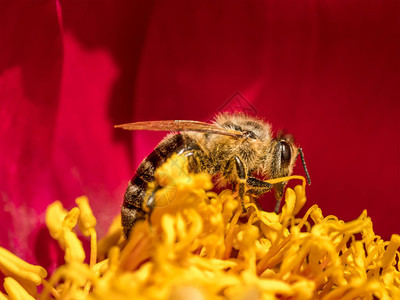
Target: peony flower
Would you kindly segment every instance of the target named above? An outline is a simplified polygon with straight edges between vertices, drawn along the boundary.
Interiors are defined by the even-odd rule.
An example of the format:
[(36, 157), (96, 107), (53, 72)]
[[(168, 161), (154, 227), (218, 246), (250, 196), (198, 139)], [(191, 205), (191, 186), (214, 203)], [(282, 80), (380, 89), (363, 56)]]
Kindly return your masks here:
[[(60, 250), (58, 236), (63, 236), (62, 224), (66, 214), (73, 209), (77, 196), (86, 195), (91, 201), (91, 208), (97, 220), (95, 229), (79, 234), (74, 244), (82, 243), (83, 251), (74, 258), (90, 263), (93, 235), (104, 237), (110, 225), (110, 231), (117, 230), (113, 218), (118, 214), (127, 184), (139, 162), (154, 148), (163, 135), (144, 133), (124, 134), (113, 129), (113, 125), (126, 122), (163, 119), (190, 119), (206, 121), (222, 110), (242, 109), (262, 116), (272, 124), (275, 131), (285, 128), (294, 135), (297, 143), (303, 147), (314, 183), (308, 194), (310, 199), (300, 211), (302, 198), (279, 217), (270, 214), (265, 218), (272, 227), (293, 215), (303, 215), (315, 202), (327, 214), (335, 215), (346, 221), (354, 219), (364, 207), (374, 221), (374, 231), (385, 240), (390, 240), (392, 233), (399, 232), (398, 186), (399, 154), (398, 140), (399, 90), (399, 10), (396, 1), (312, 2), (292, 4), (270, 1), (243, 1), (228, 3), (177, 1), (173, 2), (151, 1), (91, 1), (4, 1), (0, 5), (0, 222), (0, 245), (30, 263), (43, 266), (50, 273), (64, 263), (65, 253)], [(45, 210), (56, 200), (60, 201), (58, 218), (52, 218), (55, 231), (49, 233), (45, 223)], [(261, 204), (266, 212), (273, 210), (273, 199), (268, 194)], [(115, 235), (107, 235), (99, 244), (116, 244)], [(14, 286), (14, 279), (7, 279), (7, 286)], [(187, 287), (195, 295), (198, 290)], [(299, 167), (295, 174), (303, 174)], [(270, 236), (277, 235), (271, 228)], [(179, 296), (183, 288), (174, 293)]]

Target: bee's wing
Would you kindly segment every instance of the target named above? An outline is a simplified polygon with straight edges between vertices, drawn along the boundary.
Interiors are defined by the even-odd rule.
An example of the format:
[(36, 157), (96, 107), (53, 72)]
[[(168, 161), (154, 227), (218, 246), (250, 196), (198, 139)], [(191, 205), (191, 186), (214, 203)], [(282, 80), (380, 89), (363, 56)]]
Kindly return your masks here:
[(226, 135), (236, 137), (242, 137), (244, 133), (237, 131), (233, 130), (219, 127), (213, 124), (203, 122), (187, 120), (164, 120), (160, 121), (149, 121), (130, 123), (118, 125), (113, 126), (116, 128), (120, 128), (128, 130), (139, 130), (162, 131), (192, 131), (208, 133)]

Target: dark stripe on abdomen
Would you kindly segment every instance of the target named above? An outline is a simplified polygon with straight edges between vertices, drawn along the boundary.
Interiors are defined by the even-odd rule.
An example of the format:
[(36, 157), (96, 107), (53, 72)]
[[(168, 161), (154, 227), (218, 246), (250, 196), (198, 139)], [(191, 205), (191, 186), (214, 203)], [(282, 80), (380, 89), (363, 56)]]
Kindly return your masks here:
[(144, 199), (147, 187), (147, 182), (146, 182), (138, 176), (136, 173), (129, 183), (128, 187), (124, 196), (124, 200), (123, 205), (126, 207), (131, 208), (135, 207), (136, 208), (141, 208), (143, 200)]
[(151, 182), (154, 181), (154, 176), (155, 170), (159, 167), (174, 153), (178, 152), (186, 147), (188, 137), (181, 134), (176, 134), (165, 139), (145, 158), (139, 166), (137, 170), (135, 175), (147, 182)]
[(148, 157), (145, 158), (139, 166), (136, 172), (135, 176), (138, 176), (142, 179), (147, 182), (150, 182), (154, 181), (154, 173), (157, 168), (162, 164), (165, 162), (165, 158), (160, 156), (156, 151), (157, 150), (153, 150)]

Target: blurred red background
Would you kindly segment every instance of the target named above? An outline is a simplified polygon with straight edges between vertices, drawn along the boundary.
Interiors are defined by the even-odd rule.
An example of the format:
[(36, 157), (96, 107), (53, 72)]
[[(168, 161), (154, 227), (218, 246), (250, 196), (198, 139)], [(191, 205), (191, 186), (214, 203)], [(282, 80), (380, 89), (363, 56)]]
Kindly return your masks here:
[[(74, 198), (83, 194), (88, 196), (98, 221), (100, 235), (104, 233), (114, 216), (118, 214), (125, 189), (138, 164), (154, 147), (164, 134), (149, 132), (124, 132), (112, 128), (114, 124), (145, 120), (178, 119), (209, 120), (222, 109), (231, 109), (239, 104), (251, 109), (271, 123), (275, 131), (286, 128), (303, 148), (313, 184), (307, 189), (308, 207), (316, 203), (322, 208), (324, 215), (334, 214), (345, 220), (356, 219), (365, 208), (373, 220), (376, 233), (389, 240), (391, 233), (400, 233), (399, 177), (400, 157), (399, 129), (400, 97), (400, 6), (398, 1), (218, 1), (84, 1), (80, 0), (14, 1), (0, 1), (0, 206), (0, 244), (28, 260), (50, 266), (58, 257), (52, 251), (58, 246), (51, 242), (44, 226), (44, 212), (47, 205), (59, 198), (68, 209), (74, 206)], [(273, 199), (270, 194), (263, 205), (267, 209), (274, 209)], [(299, 162), (294, 173), (304, 175)]]

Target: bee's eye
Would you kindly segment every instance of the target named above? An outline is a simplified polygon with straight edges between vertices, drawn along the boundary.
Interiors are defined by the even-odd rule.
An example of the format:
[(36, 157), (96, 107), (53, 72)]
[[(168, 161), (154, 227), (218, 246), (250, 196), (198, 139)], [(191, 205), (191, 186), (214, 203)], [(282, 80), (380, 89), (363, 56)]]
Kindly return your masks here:
[(282, 141), (280, 144), (281, 150), (281, 164), (284, 166), (288, 166), (290, 162), (291, 158), (291, 151), (290, 147), (287, 142)]

